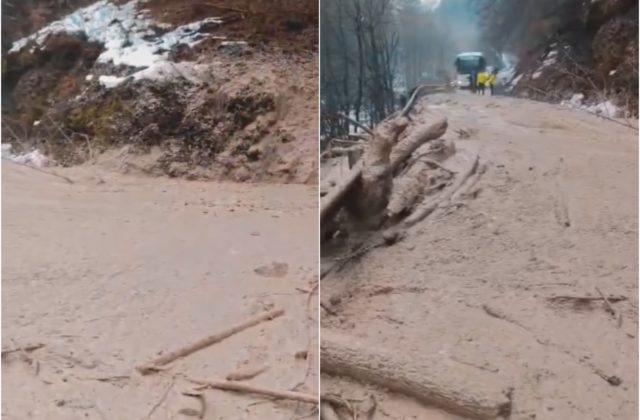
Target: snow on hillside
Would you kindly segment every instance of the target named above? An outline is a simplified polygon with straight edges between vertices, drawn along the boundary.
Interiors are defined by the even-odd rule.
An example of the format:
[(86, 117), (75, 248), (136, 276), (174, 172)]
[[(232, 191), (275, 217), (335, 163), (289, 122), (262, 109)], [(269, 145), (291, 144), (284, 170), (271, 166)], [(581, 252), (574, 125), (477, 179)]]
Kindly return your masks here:
[[(169, 50), (179, 44), (195, 45), (209, 35), (200, 32), (203, 28), (221, 24), (223, 20), (214, 17), (180, 26), (173, 29), (164, 24), (153, 21), (144, 10), (140, 10), (141, 1), (135, 0), (119, 6), (103, 0), (80, 9), (60, 20), (53, 22), (32, 35), (15, 42), (9, 52), (16, 52), (32, 44), (35, 49), (44, 44), (49, 35), (59, 33), (85, 34), (88, 40), (102, 44), (104, 48), (97, 61), (101, 63), (111, 63), (115, 65), (125, 65), (137, 68), (147, 69), (156, 66), (165, 67)], [(104, 75), (99, 78), (100, 83), (107, 88), (116, 86), (126, 79), (113, 76)], [(155, 73), (148, 71), (137, 76)], [(160, 32), (170, 30), (164, 34)]]

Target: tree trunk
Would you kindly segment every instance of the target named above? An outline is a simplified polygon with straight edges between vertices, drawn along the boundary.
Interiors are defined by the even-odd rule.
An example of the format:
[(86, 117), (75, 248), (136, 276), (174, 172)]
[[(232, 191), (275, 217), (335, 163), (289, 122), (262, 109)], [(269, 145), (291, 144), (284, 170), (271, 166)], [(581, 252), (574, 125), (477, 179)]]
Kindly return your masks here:
[(325, 373), (349, 377), (358, 381), (369, 382), (412, 397), (426, 404), (441, 408), (455, 414), (483, 420), (493, 420), (510, 414), (511, 404), (507, 389), (498, 383), (494, 374), (457, 363), (447, 357), (436, 354), (429, 354), (422, 357), (401, 352), (382, 349), (376, 344), (368, 344), (350, 336), (345, 336), (329, 331), (323, 331), (321, 346), (321, 371)]
[(402, 132), (407, 126), (408, 122), (405, 118), (399, 117), (384, 122), (377, 127), (361, 159), (340, 183), (321, 199), (321, 223), (336, 214), (339, 209), (348, 201), (349, 210), (364, 219), (382, 213), (386, 206), (391, 190), (393, 174), (411, 155), (415, 150), (428, 141), (437, 139), (443, 135), (447, 128), (447, 120), (443, 119), (432, 125), (418, 127), (400, 143), (396, 145), (397, 139)]

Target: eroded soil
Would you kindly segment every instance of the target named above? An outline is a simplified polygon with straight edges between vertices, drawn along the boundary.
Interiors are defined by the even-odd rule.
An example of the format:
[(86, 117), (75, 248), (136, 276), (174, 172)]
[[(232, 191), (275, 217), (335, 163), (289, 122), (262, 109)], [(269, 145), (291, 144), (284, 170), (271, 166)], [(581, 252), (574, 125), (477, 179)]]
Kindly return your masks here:
[[(322, 327), (374, 341), (384, 348), (434, 357), (449, 365), (454, 376), (460, 367), (478, 369), (508, 390), (512, 387), (512, 419), (632, 419), (637, 415), (638, 372), (638, 237), (637, 130), (587, 114), (541, 103), (502, 97), (479, 97), (462, 94), (431, 96), (418, 107), (421, 115), (449, 117), (450, 127), (445, 137), (455, 141), (459, 152), (478, 153), (487, 170), (477, 184), (479, 194), (411, 228), (406, 238), (394, 246), (375, 249), (322, 280), (322, 301), (335, 315), (323, 312)], [(431, 410), (376, 389), (380, 409), (374, 418), (440, 419)], [(367, 389), (327, 379), (327, 388), (340, 388), (344, 395), (362, 396)], [(619, 296), (623, 299), (612, 304), (617, 316), (610, 316), (595, 287), (608, 296)]]
[[(269, 369), (249, 382), (269, 388), (317, 393), (317, 302), (307, 296), (317, 278), (317, 188), (298, 185), (252, 185), (180, 181), (161, 178), (125, 176), (89, 167), (53, 170), (72, 179), (74, 183), (9, 162), (3, 162), (2, 248), (3, 252), (2, 349), (41, 343), (43, 347), (28, 353), (15, 352), (2, 357), (3, 419), (185, 419), (184, 408), (198, 409), (198, 400), (180, 394), (194, 387), (181, 379), (182, 375), (204, 380), (223, 379), (231, 372), (265, 366)], [(258, 396), (206, 390), (207, 411), (204, 418), (284, 418), (309, 415), (315, 407), (284, 401), (271, 401)], [(258, 325), (170, 365), (170, 370), (142, 377), (133, 368), (153, 358), (220, 331), (273, 307), (284, 308), (284, 316)], [(295, 356), (301, 351), (310, 351), (308, 361)]]

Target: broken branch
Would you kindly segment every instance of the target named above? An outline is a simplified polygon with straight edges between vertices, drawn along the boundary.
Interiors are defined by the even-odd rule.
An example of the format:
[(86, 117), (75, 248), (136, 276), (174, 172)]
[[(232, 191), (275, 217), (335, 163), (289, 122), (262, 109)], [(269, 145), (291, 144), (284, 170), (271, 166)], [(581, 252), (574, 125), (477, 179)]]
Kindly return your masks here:
[(36, 343), (38, 344), (34, 344), (17, 347), (16, 348), (2, 349), (1, 353), (3, 357), (4, 356), (11, 353), (20, 352), (31, 352), (39, 349), (44, 347), (46, 345), (41, 343)]
[(405, 162), (419, 147), (428, 142), (439, 138), (446, 132), (448, 125), (447, 119), (443, 118), (435, 123), (430, 125), (419, 128), (395, 146), (392, 151), (390, 157), (390, 169), (394, 174), (403, 162)]
[(616, 312), (612, 305), (610, 301), (602, 292), (598, 287), (594, 287), (597, 292), (601, 297), (605, 304), (608, 313), (615, 317), (616, 313)]
[(275, 309), (268, 312), (252, 318), (221, 332), (207, 337), (203, 339), (162, 356), (144, 365), (135, 368), (142, 374), (147, 374), (157, 371), (159, 366), (163, 366), (211, 345), (219, 342), (235, 334), (265, 321), (274, 319), (284, 314), (284, 309)]
[(342, 118), (354, 125), (360, 128), (367, 133), (371, 135), (373, 135), (373, 131), (369, 128), (363, 124), (358, 121), (355, 120), (344, 114), (340, 113), (336, 114)]
[(318, 396), (299, 392), (274, 390), (251, 385), (229, 381), (202, 381), (189, 378), (184, 378), (188, 381), (198, 385), (198, 389), (216, 389), (228, 391), (257, 394), (276, 398), (316, 404), (318, 403)]
[(476, 155), (475, 160), (468, 170), (456, 183), (449, 192), (438, 195), (436, 199), (432, 202), (424, 203), (406, 219), (404, 221), (404, 226), (407, 228), (412, 226), (421, 221), (433, 212), (439, 207), (446, 203), (450, 202), (452, 198), (471, 176), (475, 174), (478, 169), (479, 163), (479, 155)]

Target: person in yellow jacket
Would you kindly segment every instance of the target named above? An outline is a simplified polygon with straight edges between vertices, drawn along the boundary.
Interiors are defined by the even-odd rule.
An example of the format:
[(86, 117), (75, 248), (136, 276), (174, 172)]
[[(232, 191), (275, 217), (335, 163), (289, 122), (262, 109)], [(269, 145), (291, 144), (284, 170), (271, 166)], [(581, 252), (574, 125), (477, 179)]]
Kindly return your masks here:
[(486, 83), (489, 86), (491, 95), (492, 97), (494, 94), (494, 90), (497, 79), (497, 70), (495, 69), (488, 75)]
[(485, 93), (485, 86), (487, 82), (488, 77), (486, 71), (482, 71), (478, 73), (477, 78), (478, 93), (481, 93), (483, 96)]

